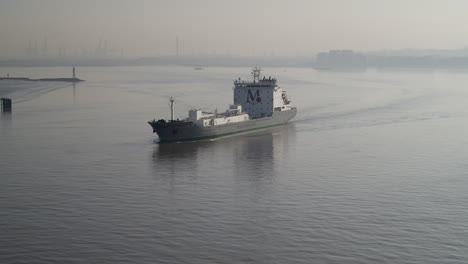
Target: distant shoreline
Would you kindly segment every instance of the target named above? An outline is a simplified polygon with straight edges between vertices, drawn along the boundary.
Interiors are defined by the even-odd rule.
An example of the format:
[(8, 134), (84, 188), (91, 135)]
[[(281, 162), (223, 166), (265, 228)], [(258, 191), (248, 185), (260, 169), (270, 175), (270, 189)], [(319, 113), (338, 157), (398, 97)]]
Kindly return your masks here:
[(13, 80), (32, 81), (48, 81), (67, 82), (80, 82), (85, 81), (78, 78), (46, 78), (34, 79), (22, 77), (0, 77), (0, 80)]

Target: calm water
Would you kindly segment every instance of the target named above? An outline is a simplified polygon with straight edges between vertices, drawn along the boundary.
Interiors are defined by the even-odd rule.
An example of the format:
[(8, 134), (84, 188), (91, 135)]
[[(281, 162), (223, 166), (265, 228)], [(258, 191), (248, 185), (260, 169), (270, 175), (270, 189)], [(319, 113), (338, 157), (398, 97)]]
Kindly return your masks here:
[[(169, 117), (168, 97), (175, 96), (177, 117), (183, 118), (191, 107), (202, 107), (206, 110), (225, 109), (232, 100), (232, 80), (238, 77), (249, 78), (249, 68), (206, 68), (200, 72), (188, 67), (126, 67), (92, 68), (77, 68), (78, 77), (89, 81), (72, 86), (67, 84), (0, 81), (0, 95), (13, 98), (13, 113), (0, 115), (0, 263), (422, 263), (468, 263), (468, 72), (418, 71), (317, 72), (310, 69), (288, 68), (265, 68), (264, 74), (278, 77), (281, 86), (288, 91), (299, 112), (294, 122), (282, 127), (250, 134), (203, 142), (157, 145), (146, 120)], [(0, 75), (35, 77), (65, 77), (71, 74), (70, 68), (0, 68)]]

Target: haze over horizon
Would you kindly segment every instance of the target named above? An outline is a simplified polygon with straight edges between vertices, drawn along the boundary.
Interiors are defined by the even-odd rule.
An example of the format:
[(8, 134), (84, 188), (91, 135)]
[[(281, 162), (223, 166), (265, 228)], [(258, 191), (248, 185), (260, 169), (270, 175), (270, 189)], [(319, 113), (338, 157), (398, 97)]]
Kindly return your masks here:
[(48, 56), (93, 54), (99, 46), (111, 53), (131, 57), (141, 56), (172, 55), (176, 53), (176, 38), (179, 38), (179, 55), (199, 54), (270, 55), (310, 55), (331, 49), (352, 49), (360, 51), (369, 51), (383, 49), (462, 49), (468, 42), (464, 26), (468, 24), (468, 2), (461, 0), (440, 1), (436, 0), (403, 0), (383, 1), (363, 0), (349, 1), (339, 0), (317, 1), (294, 0), (290, 1), (245, 1), (217, 1), (213, 0), (193, 1), (105, 0), (93, 1), (89, 0), (75, 1), (67, 0), (17, 1), (1, 0), (0, 8), (0, 58), (28, 58), (27, 49), (33, 47), (43, 50)]

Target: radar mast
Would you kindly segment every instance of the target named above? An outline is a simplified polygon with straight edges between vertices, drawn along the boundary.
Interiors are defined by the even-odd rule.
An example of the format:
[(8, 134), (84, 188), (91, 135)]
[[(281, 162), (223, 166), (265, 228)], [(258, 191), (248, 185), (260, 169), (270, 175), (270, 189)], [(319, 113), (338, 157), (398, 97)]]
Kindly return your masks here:
[(258, 83), (260, 78), (261, 68), (260, 68), (256, 66), (252, 69), (253, 82), (256, 83)]

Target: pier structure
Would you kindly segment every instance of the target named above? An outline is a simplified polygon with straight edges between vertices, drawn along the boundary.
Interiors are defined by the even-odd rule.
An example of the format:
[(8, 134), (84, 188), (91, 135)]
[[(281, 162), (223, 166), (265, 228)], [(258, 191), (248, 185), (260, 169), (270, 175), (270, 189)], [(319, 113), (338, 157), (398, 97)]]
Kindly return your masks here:
[(2, 112), (12, 112), (12, 100), (9, 98), (1, 98), (0, 100), (1, 102), (1, 106)]

